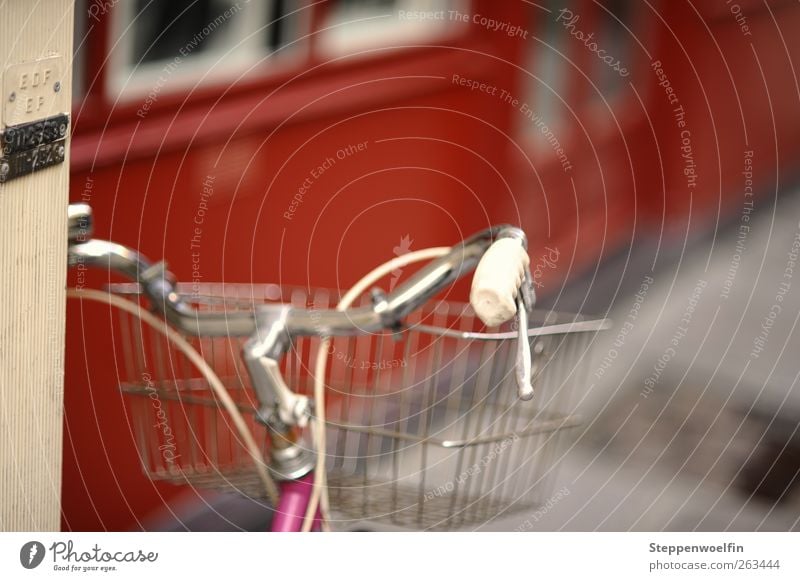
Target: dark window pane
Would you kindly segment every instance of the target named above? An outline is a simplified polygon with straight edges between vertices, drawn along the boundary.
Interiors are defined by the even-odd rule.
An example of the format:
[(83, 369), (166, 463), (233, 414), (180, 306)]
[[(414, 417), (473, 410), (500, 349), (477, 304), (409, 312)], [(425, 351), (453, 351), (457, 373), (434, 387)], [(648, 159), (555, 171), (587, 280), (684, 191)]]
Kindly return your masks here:
[(228, 2), (211, 0), (171, 0), (167, 2), (147, 0), (136, 0), (137, 12), (134, 23), (134, 42), (132, 58), (133, 63), (145, 63), (171, 59), (179, 55), (182, 48), (189, 47), (192, 53), (201, 54), (208, 46), (213, 37), (222, 33), (235, 15), (228, 16), (232, 5)]

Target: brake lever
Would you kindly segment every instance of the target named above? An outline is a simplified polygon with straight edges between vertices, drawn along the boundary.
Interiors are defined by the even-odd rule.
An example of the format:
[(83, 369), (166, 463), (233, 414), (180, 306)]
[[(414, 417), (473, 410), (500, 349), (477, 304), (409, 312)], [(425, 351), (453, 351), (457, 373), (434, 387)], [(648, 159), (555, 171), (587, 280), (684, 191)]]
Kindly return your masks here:
[(528, 319), (535, 303), (535, 292), (533, 288), (532, 279), (530, 268), (526, 266), (523, 280), (518, 291), (516, 300), (518, 324), (517, 351), (515, 372), (519, 398), (525, 401), (532, 399), (534, 392), (531, 375), (533, 354), (528, 335)]

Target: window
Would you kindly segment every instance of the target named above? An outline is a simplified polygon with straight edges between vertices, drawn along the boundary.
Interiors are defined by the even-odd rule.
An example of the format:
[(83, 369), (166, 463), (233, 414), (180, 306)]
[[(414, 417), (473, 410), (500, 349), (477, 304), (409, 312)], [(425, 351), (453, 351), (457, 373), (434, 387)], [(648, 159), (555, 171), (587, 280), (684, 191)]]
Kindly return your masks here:
[(319, 49), (323, 56), (332, 57), (400, 44), (424, 44), (462, 30), (464, 26), (464, 21), (453, 16), (457, 12), (465, 16), (471, 4), (464, 0), (333, 0), (320, 34)]
[(261, 0), (244, 3), (240, 0), (171, 0), (167, 2), (148, 0), (131, 0), (115, 4), (111, 20), (109, 98), (134, 99), (150, 94), (185, 90), (196, 85), (228, 82), (254, 70), (280, 67), (293, 57), (303, 53), (310, 20), (306, 3), (283, 0)]

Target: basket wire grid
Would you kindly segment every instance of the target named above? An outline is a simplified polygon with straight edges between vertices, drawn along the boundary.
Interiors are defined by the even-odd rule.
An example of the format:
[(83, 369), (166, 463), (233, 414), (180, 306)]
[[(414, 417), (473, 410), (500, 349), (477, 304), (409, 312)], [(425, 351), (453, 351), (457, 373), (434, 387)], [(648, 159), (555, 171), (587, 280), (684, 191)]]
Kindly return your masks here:
[[(439, 328), (468, 333), (482, 330), (469, 305), (442, 302), (409, 316), (404, 331), (331, 338), (326, 379), (328, 482), (335, 527), (344, 528), (364, 520), (412, 530), (475, 528), (488, 521), (519, 510), (531, 510), (546, 499), (555, 474), (559, 438), (565, 429), (578, 425), (579, 418), (569, 413), (573, 385), (583, 385), (588, 372), (593, 330), (532, 336), (534, 400), (525, 402), (517, 398), (514, 372), (516, 339), (487, 340), (440, 334)], [(118, 310), (126, 378), (119, 386), (128, 397), (135, 436), (144, 470), (151, 479), (208, 488), (232, 488), (255, 497), (263, 495), (248, 453), (208, 384), (178, 350), (136, 318)], [(284, 288), (274, 285), (205, 284), (178, 286), (185, 298), (203, 310), (251, 310), (264, 303), (278, 301), (309, 309), (333, 308), (339, 296), (331, 291)], [(246, 338), (216, 337), (188, 338), (213, 368), (235, 400), (268, 459), (269, 449), (266, 429), (254, 420), (257, 405), (240, 352)], [(297, 392), (312, 396), (314, 365), (320, 338), (300, 337), (280, 364), (287, 384)], [(577, 321), (576, 316), (534, 313), (532, 326)], [(138, 294), (138, 285), (113, 285), (111, 291), (129, 296)]]

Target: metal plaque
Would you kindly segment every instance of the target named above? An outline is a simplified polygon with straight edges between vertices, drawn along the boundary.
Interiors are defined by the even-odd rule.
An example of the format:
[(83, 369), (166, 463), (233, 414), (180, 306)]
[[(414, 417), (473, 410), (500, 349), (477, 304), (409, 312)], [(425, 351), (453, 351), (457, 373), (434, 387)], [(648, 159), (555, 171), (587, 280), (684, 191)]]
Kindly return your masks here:
[(29, 62), (15, 64), (6, 68), (3, 73), (2, 114), (2, 123), (6, 126), (12, 126), (40, 120), (62, 113), (68, 113), (67, 86), (63, 77), (64, 65), (62, 56), (53, 56)]
[(0, 135), (0, 146), (3, 155), (7, 155), (32, 148), (46, 143), (50, 143), (66, 137), (69, 124), (69, 118), (65, 113), (47, 119), (6, 128)]
[(49, 143), (45, 143), (28, 150), (22, 151), (0, 158), (0, 184), (8, 181), (63, 162), (65, 157), (65, 139)]

